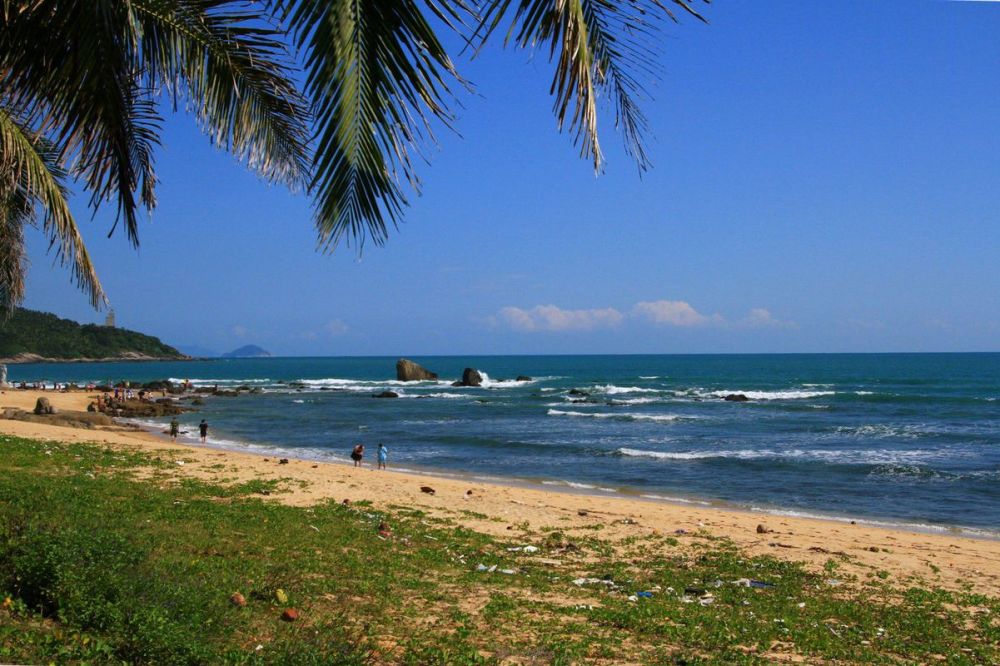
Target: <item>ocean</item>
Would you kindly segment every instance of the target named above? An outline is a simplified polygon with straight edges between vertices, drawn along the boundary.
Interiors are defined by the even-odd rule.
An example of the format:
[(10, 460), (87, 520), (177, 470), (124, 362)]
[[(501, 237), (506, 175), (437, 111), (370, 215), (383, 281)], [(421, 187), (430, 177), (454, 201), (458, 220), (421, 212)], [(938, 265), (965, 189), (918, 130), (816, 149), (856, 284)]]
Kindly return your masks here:
[[(815, 516), (1000, 538), (1000, 353), (974, 354), (860, 354), (412, 357), (440, 375), (441, 381), (402, 384), (395, 380), (395, 357), (222, 359), (186, 362), (10, 365), (10, 381), (140, 382), (159, 379), (190, 380), (195, 386), (260, 387), (261, 393), (207, 398), (200, 410), (180, 417), (189, 440), (195, 442), (199, 420), (209, 420), (211, 446), (345, 462), (354, 443), (365, 443), (370, 459), (381, 441), (389, 448), (389, 468), (542, 484), (552, 488), (806, 516)], [(486, 378), (481, 388), (451, 387), (466, 366), (477, 368)], [(398, 399), (376, 399), (371, 396), (386, 389), (400, 393)], [(726, 402), (724, 395), (743, 393), (749, 402)], [(531, 376), (531, 381), (509, 381), (519, 375)]]

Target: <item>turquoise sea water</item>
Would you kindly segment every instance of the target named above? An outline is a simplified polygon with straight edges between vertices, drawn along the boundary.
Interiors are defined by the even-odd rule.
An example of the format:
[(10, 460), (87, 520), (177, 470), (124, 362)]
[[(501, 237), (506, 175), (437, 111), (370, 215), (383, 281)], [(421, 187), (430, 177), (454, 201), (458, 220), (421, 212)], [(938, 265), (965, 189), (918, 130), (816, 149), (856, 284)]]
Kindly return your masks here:
[[(287, 453), (299, 457), (346, 460), (354, 442), (365, 442), (372, 456), (379, 441), (388, 445), (390, 466), (493, 478), (513, 478), (610, 494), (618, 493), (801, 514), (874, 520), (935, 529), (961, 528), (1000, 536), (1000, 354), (870, 354), (866, 355), (730, 355), (414, 357), (416, 361), (439, 373), (443, 381), (400, 384), (394, 380), (394, 358), (282, 358), (140, 363), (31, 365), (10, 366), (10, 380), (83, 381), (189, 379), (196, 385), (258, 386), (265, 392), (233, 398), (209, 398), (199, 412), (181, 417), (193, 436), (200, 418), (210, 421), (212, 445)], [(450, 387), (466, 366), (478, 368), (489, 376), (483, 388)], [(722, 401), (727, 393), (744, 393), (753, 400), (742, 404)], [(387, 389), (400, 392), (400, 399), (372, 399), (371, 394)], [(531, 375), (531, 382), (499, 381), (519, 375)], [(590, 394), (583, 397), (568, 394), (573, 387)]]

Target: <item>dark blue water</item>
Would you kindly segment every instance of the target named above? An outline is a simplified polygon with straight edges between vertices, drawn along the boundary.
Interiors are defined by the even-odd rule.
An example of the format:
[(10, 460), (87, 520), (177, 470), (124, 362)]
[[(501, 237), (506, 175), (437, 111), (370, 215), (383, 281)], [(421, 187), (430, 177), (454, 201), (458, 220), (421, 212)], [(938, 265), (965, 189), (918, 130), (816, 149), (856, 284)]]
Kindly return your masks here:
[[(263, 394), (208, 399), (200, 412), (182, 417), (191, 428), (203, 417), (211, 423), (214, 445), (285, 451), (298, 456), (345, 460), (354, 442), (389, 446), (391, 466), (453, 471), (488, 477), (512, 477), (591, 489), (799, 513), (873, 519), (927, 526), (959, 526), (1000, 533), (1000, 354), (877, 354), (873, 355), (762, 355), (439, 357), (413, 359), (438, 372), (444, 381), (400, 385), (393, 379), (395, 358), (276, 358), (186, 362), (10, 366), (11, 380), (77, 381), (189, 379), (196, 385), (259, 386)], [(466, 366), (479, 368), (490, 376), (483, 389), (450, 387)], [(373, 399), (371, 395), (386, 388), (401, 392), (400, 399)], [(745, 393), (752, 401), (734, 404), (721, 399), (728, 393)], [(530, 374), (531, 382), (499, 381)], [(572, 387), (590, 396), (570, 396)]]

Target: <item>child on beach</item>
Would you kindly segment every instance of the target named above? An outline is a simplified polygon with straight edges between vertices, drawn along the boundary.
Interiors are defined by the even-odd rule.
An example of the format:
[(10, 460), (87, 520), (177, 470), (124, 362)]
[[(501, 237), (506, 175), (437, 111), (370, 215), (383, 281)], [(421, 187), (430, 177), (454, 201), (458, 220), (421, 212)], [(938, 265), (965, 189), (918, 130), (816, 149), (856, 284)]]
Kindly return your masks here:
[(361, 466), (362, 461), (364, 452), (364, 445), (359, 443), (353, 449), (350, 457), (354, 462), (354, 466), (357, 467)]
[(179, 432), (179, 423), (176, 417), (172, 417), (169, 428), (170, 436), (175, 441), (177, 437)]
[(387, 449), (384, 443), (380, 443), (378, 448), (377, 455), (377, 469), (386, 469), (387, 453)]
[(209, 427), (206, 420), (202, 419), (199, 425), (200, 436), (202, 444), (206, 443), (208, 429)]

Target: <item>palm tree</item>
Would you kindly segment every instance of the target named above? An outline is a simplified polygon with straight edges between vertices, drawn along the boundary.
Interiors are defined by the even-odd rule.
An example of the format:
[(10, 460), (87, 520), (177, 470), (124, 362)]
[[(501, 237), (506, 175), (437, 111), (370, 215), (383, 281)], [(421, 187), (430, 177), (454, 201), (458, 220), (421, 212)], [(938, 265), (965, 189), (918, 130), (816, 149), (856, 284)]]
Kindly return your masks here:
[[(628, 151), (642, 171), (650, 166), (641, 141), (647, 124), (637, 102), (644, 94), (637, 77), (651, 71), (657, 29), (663, 18), (677, 20), (671, 6), (701, 19), (690, 0), (171, 0), (0, 0), (0, 309), (10, 311), (23, 299), (24, 225), (38, 222), (95, 307), (106, 300), (66, 200), (68, 179), (75, 179), (89, 195), (92, 210), (112, 200), (129, 240), (137, 245), (139, 211), (155, 207), (154, 151), (159, 142), (163, 102), (192, 111), (214, 144), (230, 151), (267, 180), (307, 189), (313, 198), (320, 245), (329, 251), (344, 241), (383, 243), (400, 219), (407, 200), (403, 182), (419, 189), (414, 159), (432, 139), (435, 125), (452, 126), (453, 87), (467, 87), (430, 23), (459, 32), (473, 56), (497, 31), (505, 31), (504, 43), (526, 49), (547, 46), (555, 67), (551, 90), (558, 126), (569, 128), (582, 155), (600, 172), (604, 163), (597, 132), (599, 98), (607, 97)], [(304, 71), (301, 92), (293, 82), (298, 66)]]

